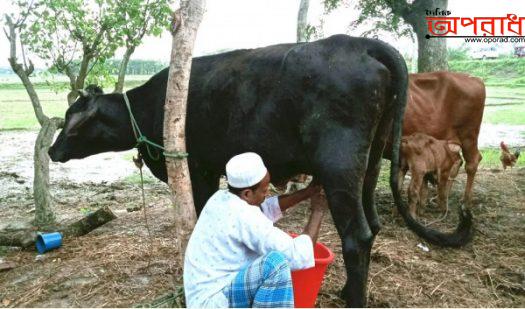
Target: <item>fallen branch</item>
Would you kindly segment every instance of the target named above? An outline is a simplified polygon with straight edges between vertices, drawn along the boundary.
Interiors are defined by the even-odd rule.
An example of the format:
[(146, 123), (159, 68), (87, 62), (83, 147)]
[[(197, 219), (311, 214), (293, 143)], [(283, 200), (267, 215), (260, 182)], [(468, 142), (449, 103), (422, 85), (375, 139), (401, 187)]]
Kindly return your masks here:
[[(77, 221), (71, 224), (64, 226), (59, 226), (55, 228), (48, 228), (47, 231), (58, 231), (62, 233), (64, 237), (77, 237), (82, 236), (116, 218), (116, 217), (109, 208), (110, 207), (105, 206)], [(0, 246), (4, 246), (28, 248), (34, 245), (36, 240), (36, 231), (29, 229), (22, 229), (24, 230), (9, 231), (11, 230), (0, 231)]]
[(17, 247), (27, 248), (35, 243), (36, 235), (36, 231), (26, 230), (19, 230), (15, 231), (0, 231), (0, 246)]
[(165, 294), (154, 300), (148, 303), (143, 303), (132, 306), (135, 308), (185, 308), (185, 302), (184, 291), (183, 286), (177, 285), (172, 292)]
[(64, 237), (77, 237), (82, 236), (86, 234), (112, 220), (116, 218), (116, 217), (109, 208), (110, 207), (106, 206), (90, 214), (78, 221), (69, 225), (63, 229), (59, 229), (63, 234)]

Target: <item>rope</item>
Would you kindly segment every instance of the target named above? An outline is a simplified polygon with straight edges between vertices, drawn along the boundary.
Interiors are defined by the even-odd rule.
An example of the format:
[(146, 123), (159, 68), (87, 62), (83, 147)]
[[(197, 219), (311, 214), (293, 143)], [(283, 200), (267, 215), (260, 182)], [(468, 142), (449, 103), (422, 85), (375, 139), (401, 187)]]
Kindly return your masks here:
[[(137, 158), (133, 157), (133, 161), (139, 170), (140, 172), (140, 176), (142, 199), (142, 206), (144, 219), (149, 239), (149, 252), (152, 252), (151, 248), (153, 240), (148, 221), (145, 198), (144, 183), (142, 168), (144, 164), (143, 158), (139, 148), (141, 145), (145, 145), (148, 154), (151, 159), (158, 161), (160, 158), (159, 152), (156, 152), (156, 156), (153, 156), (150, 147), (151, 146), (161, 150), (164, 156), (180, 160), (188, 157), (188, 153), (179, 151), (173, 152), (172, 153), (166, 152), (164, 147), (150, 140), (144, 135), (143, 135), (137, 122), (132, 112), (129, 99), (125, 91), (123, 94), (124, 101), (129, 113), (133, 133), (137, 142), (135, 146), (137, 149)], [(148, 254), (148, 263), (147, 268), (149, 269), (151, 262), (151, 256)], [(176, 298), (181, 297), (178, 294)], [(178, 304), (175, 299), (175, 304)]]
[[(153, 252), (151, 247), (153, 242), (153, 240), (150, 228), (148, 222), (147, 212), (146, 208), (144, 184), (142, 166), (143, 168), (143, 159), (141, 154), (138, 150), (137, 153), (137, 158), (133, 157), (133, 161), (139, 170), (140, 172), (141, 187), (142, 199), (142, 206), (145, 225), (148, 234), (149, 240), (148, 244), (149, 252)], [(149, 267), (151, 263), (151, 255), (148, 255), (148, 262), (147, 267), (149, 270)]]
[(130, 116), (131, 124), (135, 138), (137, 142), (134, 148), (138, 148), (142, 145), (145, 145), (146, 149), (148, 155), (152, 160), (157, 161), (160, 159), (160, 155), (157, 151), (155, 157), (152, 153), (150, 146), (154, 147), (160, 150), (162, 150), (162, 154), (166, 157), (173, 158), (177, 160), (181, 160), (188, 157), (188, 153), (180, 151), (170, 152), (166, 152), (164, 147), (150, 140), (144, 135), (143, 135), (137, 122), (132, 112), (129, 99), (126, 92), (124, 92), (123, 95), (124, 100)]

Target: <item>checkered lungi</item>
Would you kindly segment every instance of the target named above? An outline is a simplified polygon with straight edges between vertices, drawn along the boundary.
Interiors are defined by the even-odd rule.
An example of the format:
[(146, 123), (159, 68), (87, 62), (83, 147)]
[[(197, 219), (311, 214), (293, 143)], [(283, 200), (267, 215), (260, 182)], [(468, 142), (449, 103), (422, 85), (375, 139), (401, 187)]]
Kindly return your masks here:
[(233, 308), (246, 308), (250, 307), (261, 308), (294, 308), (294, 303), (293, 292), (290, 268), (286, 259), (282, 253), (273, 251), (257, 259), (252, 263), (240, 271), (235, 277), (230, 285), (226, 286), (223, 292), (229, 300), (229, 306)]

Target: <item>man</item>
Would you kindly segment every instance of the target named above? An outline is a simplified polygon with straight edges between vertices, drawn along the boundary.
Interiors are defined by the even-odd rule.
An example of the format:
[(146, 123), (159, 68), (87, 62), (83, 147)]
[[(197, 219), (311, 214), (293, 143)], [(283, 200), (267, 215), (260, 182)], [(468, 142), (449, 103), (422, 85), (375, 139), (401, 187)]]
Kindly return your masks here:
[(187, 307), (294, 307), (291, 277), (291, 270), (314, 267), (313, 245), (316, 241), (322, 219), (326, 209), (326, 203), (317, 203), (312, 206), (312, 213), (302, 235), (294, 238), (272, 225), (281, 217), (284, 210), (303, 200), (320, 193), (320, 186), (313, 185), (289, 195), (266, 198), (269, 188), (270, 176), (260, 156), (254, 153), (243, 153), (230, 159), (225, 168), (229, 190), (218, 190), (207, 202), (192, 233), (185, 253), (184, 274), (184, 284)]

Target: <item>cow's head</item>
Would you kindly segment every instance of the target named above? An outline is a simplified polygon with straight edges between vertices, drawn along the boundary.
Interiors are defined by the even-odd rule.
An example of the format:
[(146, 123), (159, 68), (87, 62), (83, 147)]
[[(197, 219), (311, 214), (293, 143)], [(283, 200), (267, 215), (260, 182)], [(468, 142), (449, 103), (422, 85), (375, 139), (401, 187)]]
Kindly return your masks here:
[(132, 141), (130, 129), (129, 120), (124, 104), (120, 104), (115, 100), (117, 95), (103, 95), (101, 88), (94, 86), (89, 86), (84, 90), (79, 91), (80, 96), (66, 111), (64, 127), (54, 143), (50, 148), (48, 153), (51, 159), (56, 162), (65, 162), (71, 159), (80, 159), (91, 155), (109, 151), (119, 151), (129, 149), (132, 145)]

